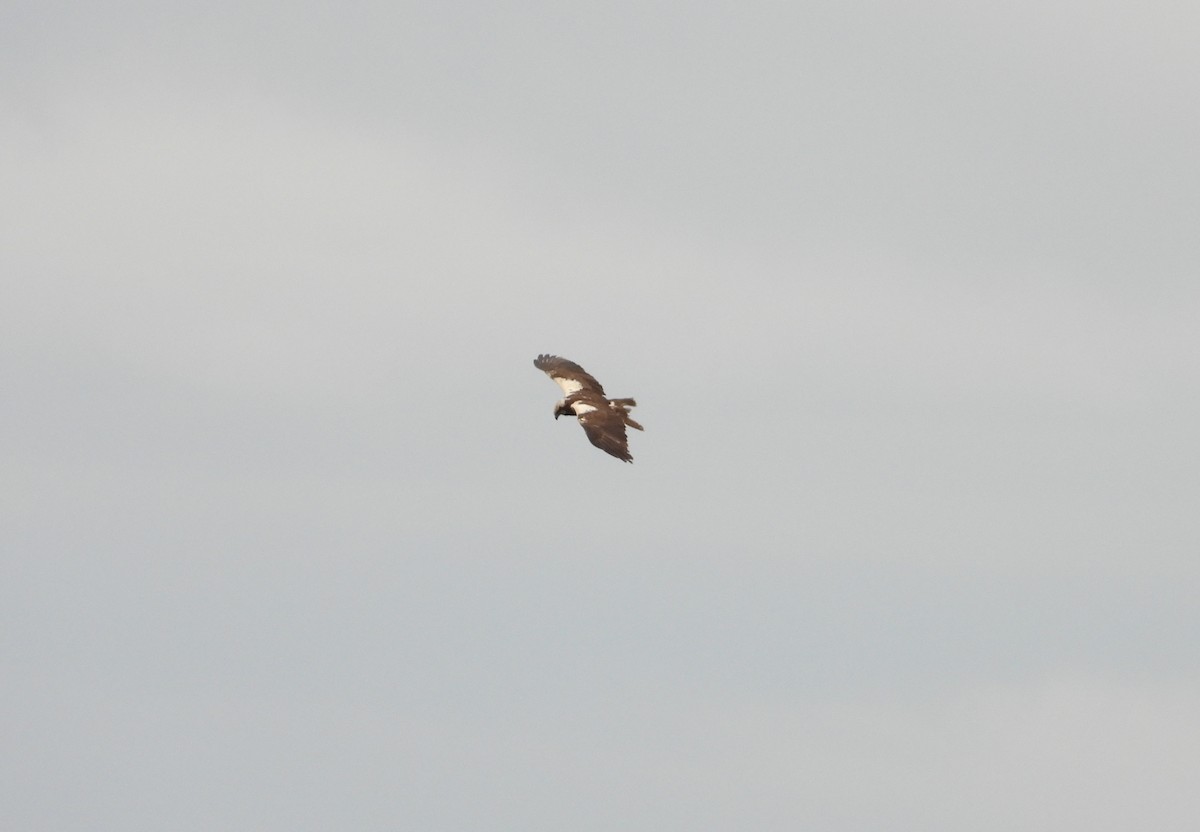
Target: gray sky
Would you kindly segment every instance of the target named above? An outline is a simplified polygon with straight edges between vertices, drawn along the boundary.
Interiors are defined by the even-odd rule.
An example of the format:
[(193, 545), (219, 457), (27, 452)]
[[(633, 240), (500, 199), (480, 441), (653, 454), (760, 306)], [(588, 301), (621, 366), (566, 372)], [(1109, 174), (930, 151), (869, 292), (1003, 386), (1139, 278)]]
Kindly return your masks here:
[[(0, 494), (0, 827), (25, 830), (579, 830), (1185, 830), (1200, 816), (1200, 334), (1200, 10), (1192, 2), (826, 3), (565, 4), (313, 3), (16, 2), (0, 8)], [(592, 449), (576, 425), (550, 418), (559, 390), (530, 364), (539, 351), (566, 355), (639, 404), (631, 467)]]

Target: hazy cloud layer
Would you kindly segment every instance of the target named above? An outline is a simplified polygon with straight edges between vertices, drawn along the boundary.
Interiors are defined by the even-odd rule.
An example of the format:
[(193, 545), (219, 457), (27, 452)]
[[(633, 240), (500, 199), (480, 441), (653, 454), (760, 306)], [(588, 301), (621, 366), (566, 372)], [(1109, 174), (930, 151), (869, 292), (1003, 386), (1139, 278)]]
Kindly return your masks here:
[[(1199, 592), (1200, 159), (1200, 14), (1188, 3), (1050, 3), (977, 10), (949, 3), (443, 6), (415, 3), (326, 6), (11, 3), (0, 15), (0, 356), (3, 525), (0, 529), (0, 822), (13, 829), (922, 829), (1180, 829), (1199, 812)], [(639, 405), (633, 467), (605, 457), (551, 410), (559, 391), (530, 364), (543, 351), (568, 355)]]

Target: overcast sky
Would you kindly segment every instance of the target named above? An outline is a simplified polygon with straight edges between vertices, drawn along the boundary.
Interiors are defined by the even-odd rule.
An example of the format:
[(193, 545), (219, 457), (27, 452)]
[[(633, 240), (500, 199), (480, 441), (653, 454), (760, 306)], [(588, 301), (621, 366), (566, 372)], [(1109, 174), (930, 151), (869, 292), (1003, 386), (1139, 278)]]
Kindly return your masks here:
[[(1200, 807), (1200, 5), (1180, 0), (953, 2), (444, 3), (64, 2), (9, 0), (0, 12), (0, 826), (11, 830), (159, 832), (370, 830), (568, 832), (1191, 830)], [(631, 467), (592, 448), (574, 421), (551, 418), (560, 391), (530, 363), (540, 351), (570, 357), (638, 406)]]

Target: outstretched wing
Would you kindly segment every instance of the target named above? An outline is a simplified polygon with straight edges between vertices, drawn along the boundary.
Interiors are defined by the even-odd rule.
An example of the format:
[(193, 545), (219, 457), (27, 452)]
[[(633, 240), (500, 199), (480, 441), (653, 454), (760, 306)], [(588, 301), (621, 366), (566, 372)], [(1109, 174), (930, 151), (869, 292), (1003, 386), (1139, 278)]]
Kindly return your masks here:
[(604, 396), (604, 390), (598, 381), (577, 364), (568, 360), (554, 355), (541, 354), (534, 361), (534, 365), (545, 373), (561, 387), (565, 397), (581, 390), (591, 390)]
[(578, 416), (578, 420), (592, 444), (605, 452), (626, 462), (632, 462), (632, 456), (629, 451), (624, 419), (621, 414), (607, 407), (586, 410), (583, 414), (578, 412), (590, 406), (585, 405), (575, 407)]

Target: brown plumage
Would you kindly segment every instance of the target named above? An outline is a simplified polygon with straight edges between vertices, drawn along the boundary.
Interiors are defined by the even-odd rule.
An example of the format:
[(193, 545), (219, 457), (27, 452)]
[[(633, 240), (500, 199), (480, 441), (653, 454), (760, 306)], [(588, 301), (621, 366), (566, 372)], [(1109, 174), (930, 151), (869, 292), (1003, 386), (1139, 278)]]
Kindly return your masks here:
[(535, 359), (534, 364), (558, 384), (564, 393), (564, 398), (556, 404), (554, 412), (555, 418), (563, 415), (576, 416), (591, 443), (607, 453), (626, 462), (632, 462), (625, 430), (626, 426), (640, 431), (644, 428), (629, 416), (629, 409), (637, 405), (633, 398), (607, 399), (600, 383), (577, 364), (557, 356), (542, 354)]

